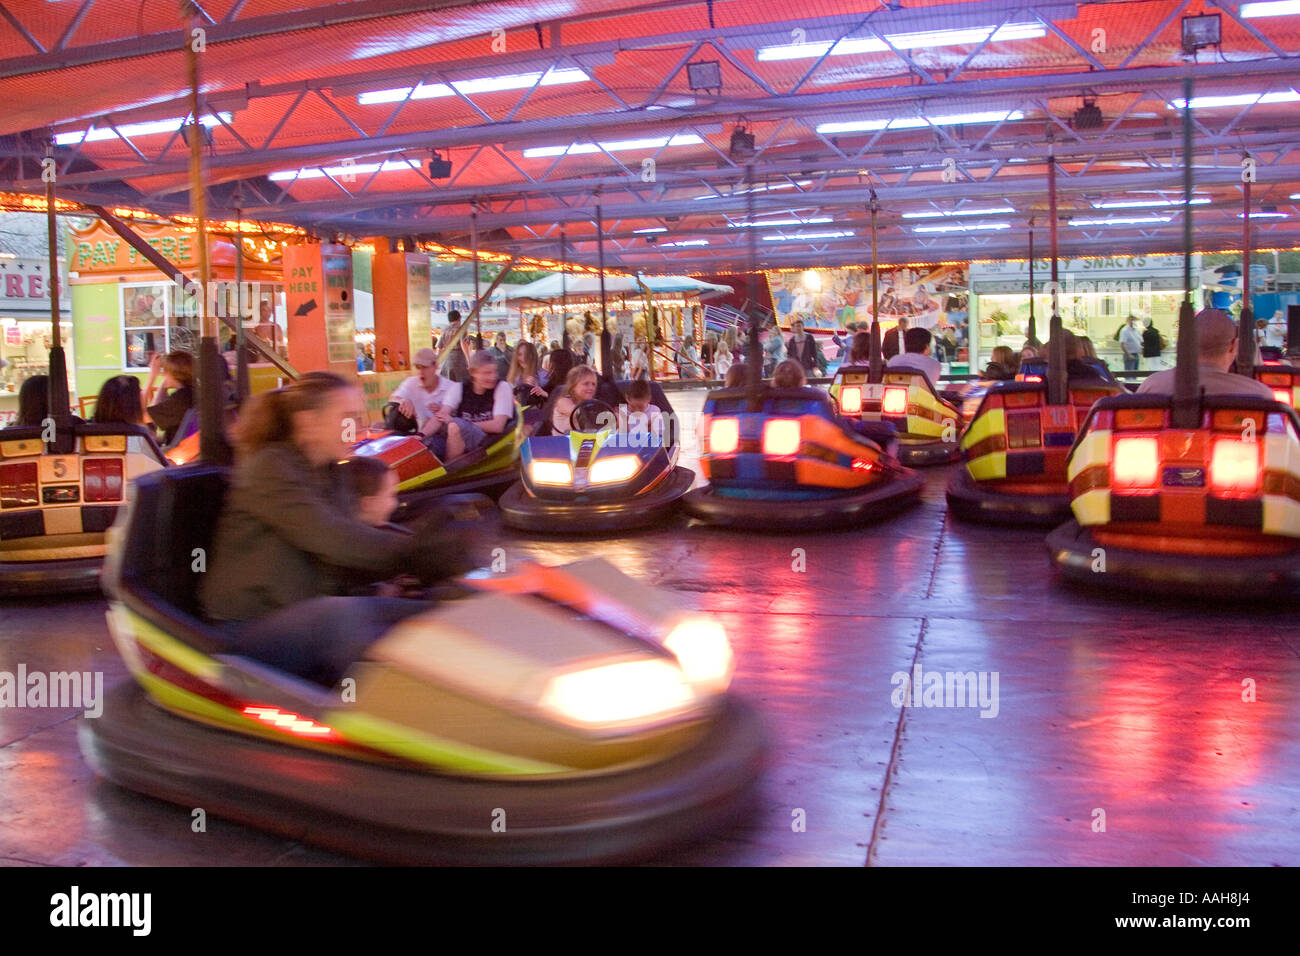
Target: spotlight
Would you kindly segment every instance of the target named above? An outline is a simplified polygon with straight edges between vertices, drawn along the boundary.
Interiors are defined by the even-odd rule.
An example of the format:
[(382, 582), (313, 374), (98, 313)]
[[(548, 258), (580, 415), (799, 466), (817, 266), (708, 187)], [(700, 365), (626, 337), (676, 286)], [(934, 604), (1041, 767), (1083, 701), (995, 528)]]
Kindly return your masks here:
[(755, 153), (755, 136), (738, 123), (733, 129), (730, 139), (729, 154), (733, 160), (747, 160), (753, 157)]
[[(211, 129), (208, 125), (198, 124), (197, 129), (203, 146), (210, 147), (214, 146), (214, 137)], [(182, 141), (189, 144), (196, 128), (195, 123), (186, 123), (181, 126), (180, 131), (182, 135)]]
[(443, 179), (447, 179), (451, 176), (452, 166), (451, 161), (443, 157), (441, 153), (434, 151), (432, 159), (428, 162), (428, 173), (430, 178), (436, 180)]
[(1089, 130), (1103, 128), (1104, 120), (1101, 110), (1096, 105), (1096, 97), (1084, 95), (1083, 100), (1083, 106), (1075, 111), (1072, 121), (1072, 127), (1076, 130)]
[(712, 61), (696, 61), (687, 65), (688, 84), (691, 91), (721, 90), (722, 84), (720, 65), (718, 60)]
[(1182, 18), (1182, 43), (1184, 53), (1192, 55), (1201, 47), (1218, 46), (1221, 41), (1221, 14), (1208, 14), (1196, 16), (1186, 16)]

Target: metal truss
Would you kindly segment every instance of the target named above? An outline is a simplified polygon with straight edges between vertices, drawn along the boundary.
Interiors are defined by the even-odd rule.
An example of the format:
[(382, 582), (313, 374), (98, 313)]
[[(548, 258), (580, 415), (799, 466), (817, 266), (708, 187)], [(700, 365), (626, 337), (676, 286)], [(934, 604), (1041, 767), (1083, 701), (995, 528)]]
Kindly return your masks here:
[[(582, 3), (572, 17), (547, 23), (549, 47), (454, 62), (433, 61), (398, 70), (341, 72), (297, 83), (253, 83), (205, 93), (204, 106), (222, 135), (205, 160), (212, 184), (241, 181), (241, 214), (295, 223), (325, 234), (463, 236), (473, 207), (482, 232), (505, 228), (515, 238), (482, 248), (527, 255), (559, 256), (558, 231), (567, 226), (571, 259), (589, 264), (596, 259), (593, 207), (602, 202), (611, 265), (654, 261), (673, 268), (744, 268), (747, 229), (738, 225), (751, 198), (758, 218), (832, 218), (831, 232), (860, 229), (870, 188), (891, 208), (955, 211), (964, 203), (998, 201), (1017, 224), (1043, 210), (1047, 161), (1056, 161), (1063, 211), (1091, 210), (1090, 196), (1176, 189), (1181, 169), (1170, 104), (1190, 71), (1200, 96), (1287, 91), (1300, 65), (1300, 54), (1267, 35), (1268, 22), (1242, 18), (1239, 3), (1211, 3), (1256, 38), (1263, 49), (1254, 59), (1134, 67), (1188, 4), (1178, 4), (1137, 43), (1100, 58), (1066, 28), (1078, 11), (1070, 3), (1039, 7), (1016, 0), (992, 0), (904, 10), (893, 9), (566, 45), (566, 24), (692, 4)], [(1227, 196), (1240, 180), (1243, 150), (1257, 163), (1256, 198), (1290, 210), (1294, 218), (1257, 226), (1260, 241), (1299, 242), (1300, 210), (1289, 197), (1300, 180), (1300, 141), (1263, 116), (1256, 101), (1223, 113), (1197, 113), (1197, 183), (1214, 193), (1214, 203), (1194, 210), (1203, 242), (1226, 242), (1237, 213)], [(84, 202), (122, 203), (122, 182), (175, 181), (187, 168), (178, 132), (159, 147), (122, 135), (121, 126), (160, 116), (188, 115), (188, 107), (164, 102), (95, 118), (91, 128), (110, 128), (139, 163), (107, 169), (85, 168), (92, 152), (77, 146), (60, 150), (59, 195)], [(897, 38), (911, 31), (1035, 23), (1067, 49), (1072, 71), (1020, 75), (981, 67), (991, 32), (943, 71)], [(915, 234), (898, 225), (882, 236), (882, 254), (918, 260), (949, 249), (959, 254), (1017, 255), (1019, 226), (1003, 234)], [(582, 68), (607, 100), (607, 108), (572, 116), (520, 117), (540, 87), (542, 73), (557, 68)], [(143, 52), (172, 34), (135, 37), (130, 53), (102, 43), (81, 52), (67, 45), (96, 0), (85, 0), (56, 48), (0, 61), (0, 78), (31, 70), (39, 59), (46, 69)], [(735, 55), (793, 31), (826, 49), (791, 81), (777, 86)], [(874, 40), (882, 55), (856, 67), (900, 82), (854, 89), (816, 90), (837, 42)], [(446, 83), (479, 122), (447, 129), (403, 129), (417, 86)], [(629, 91), (599, 80), (592, 67), (616, 62), (620, 52), (675, 47), (658, 82), (649, 90)], [(1180, 213), (1174, 209), (1168, 223), (1070, 231), (1069, 246), (1176, 247)], [(772, 261), (807, 262), (860, 259), (860, 236), (804, 240), (795, 226), (786, 238), (763, 244)], [(670, 99), (670, 91), (688, 62), (716, 57), (752, 94)], [(1076, 97), (1085, 89), (1125, 104), (1103, 130), (1080, 132), (1052, 111), (1051, 97)], [(759, 195), (744, 193), (745, 169), (713, 141), (738, 115), (765, 129), (753, 160)], [(343, 134), (307, 143), (283, 141), (285, 128), (307, 98), (325, 103), (343, 124)], [(211, 44), (303, 27), (297, 16), (242, 19), (237, 3), (220, 23), (207, 16)], [(535, 71), (539, 78), (507, 107), (455, 88), (456, 79)], [(34, 192), (42, 147), (36, 135), (19, 140), (14, 158), (0, 161), (0, 188)], [(349, 183), (327, 165), (408, 161), (423, 181), (417, 190), (385, 190), (378, 170)], [(248, 170), (319, 169), (337, 195), (303, 201)], [(314, 7), (364, 20), (449, 8), (460, 4), (358, 0)], [(613, 138), (667, 137), (696, 134), (704, 143), (688, 160), (662, 146), (630, 158), (599, 145)], [(927, 125), (830, 136), (816, 129), (826, 119), (919, 116)], [(447, 182), (432, 181), (422, 169), (427, 150), (473, 146), (473, 154)], [(240, 130), (239, 111), (259, 99), (284, 104), (269, 134), (254, 141)], [(356, 119), (356, 93), (377, 88), (408, 88), (379, 121)], [(597, 152), (577, 159), (562, 154), (543, 166), (521, 156), (522, 147), (553, 143), (596, 143)], [(1022, 112), (1027, 117), (963, 128), (930, 122), (929, 116), (972, 111)], [(161, 213), (184, 213), (185, 200), (169, 183), (166, 191), (139, 194), (136, 203)], [(497, 182), (470, 181), (476, 158), (491, 155), (509, 175)], [(667, 229), (654, 247), (638, 231), (650, 223)], [(655, 160), (654, 181), (641, 181), (641, 160)], [(667, 242), (707, 238), (708, 246), (674, 247)], [(0, 15), (25, 32), (0, 0)], [(214, 201), (213, 215), (235, 213)]]

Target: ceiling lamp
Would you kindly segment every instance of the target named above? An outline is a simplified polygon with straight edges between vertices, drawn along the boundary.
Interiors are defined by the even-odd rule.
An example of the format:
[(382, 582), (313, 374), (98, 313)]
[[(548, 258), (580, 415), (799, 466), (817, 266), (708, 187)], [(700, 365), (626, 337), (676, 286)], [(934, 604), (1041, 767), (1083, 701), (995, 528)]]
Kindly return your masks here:
[(687, 75), (689, 88), (693, 91), (708, 91), (713, 90), (720, 91), (722, 87), (722, 80), (719, 60), (698, 61), (687, 64)]
[(443, 179), (447, 179), (451, 176), (452, 166), (451, 162), (440, 153), (434, 150), (432, 157), (428, 163), (428, 172), (430, 179), (436, 180)]
[(749, 161), (755, 154), (755, 136), (743, 125), (738, 123), (733, 129), (730, 139), (729, 150), (730, 157), (736, 161)]
[(1074, 114), (1071, 124), (1075, 130), (1088, 130), (1099, 129), (1104, 126), (1104, 120), (1102, 112), (1096, 105), (1096, 95), (1083, 95), (1083, 105)]
[(591, 81), (585, 70), (573, 68), (551, 68), (544, 73), (538, 72), (456, 80), (449, 83), (420, 84), (415, 87), (404, 87), (362, 92), (357, 97), (359, 105), (372, 105), (451, 96), (458, 94), (466, 95), (532, 88), (536, 86), (550, 86)]
[(1195, 16), (1186, 16), (1182, 18), (1182, 44), (1184, 53), (1194, 55), (1201, 47), (1219, 46), (1221, 42), (1221, 14), (1207, 14)]

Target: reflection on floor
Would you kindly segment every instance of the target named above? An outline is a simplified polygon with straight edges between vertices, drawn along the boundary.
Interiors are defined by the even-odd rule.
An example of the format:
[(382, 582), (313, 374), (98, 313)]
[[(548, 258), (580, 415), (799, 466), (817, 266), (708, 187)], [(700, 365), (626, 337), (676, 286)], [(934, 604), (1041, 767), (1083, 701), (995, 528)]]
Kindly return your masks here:
[[(756, 813), (747, 825), (665, 858), (673, 863), (890, 865), (935, 864), (1300, 864), (1300, 833), (1293, 824), (1300, 801), (1300, 623), (1283, 608), (1229, 609), (1075, 593), (1053, 581), (1040, 534), (961, 525), (947, 517), (943, 494), (948, 469), (930, 471), (922, 505), (882, 525), (851, 532), (763, 537), (676, 525), (644, 535), (601, 541), (524, 539), (490, 523), (477, 545), (554, 562), (600, 553), (637, 578), (677, 591), (689, 604), (715, 612), (733, 636), (740, 660), (736, 688), (762, 708), (770, 737), (770, 759)], [(191, 833), (189, 812), (98, 783), (77, 752), (76, 715), (66, 711), (4, 709), (0, 711), (0, 864), (339, 864), (350, 860), (210, 818), (206, 835)], [(78, 601), (50, 606), (15, 603), (0, 607), (0, 670), (103, 670), (109, 685), (125, 675), (105, 628), (102, 601)], [(925, 694), (929, 675), (974, 674), (974, 706), (959, 707), (953, 695)], [(692, 430), (701, 395), (672, 395), (686, 424), (685, 459), (696, 455)], [(920, 673), (922, 693), (900, 708), (903, 675)]]

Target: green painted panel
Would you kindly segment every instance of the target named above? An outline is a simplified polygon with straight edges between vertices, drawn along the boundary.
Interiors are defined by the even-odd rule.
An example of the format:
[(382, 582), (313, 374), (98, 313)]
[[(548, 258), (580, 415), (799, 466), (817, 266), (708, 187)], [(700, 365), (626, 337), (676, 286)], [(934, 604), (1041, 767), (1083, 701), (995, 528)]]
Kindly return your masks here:
[(354, 249), (352, 253), (353, 275), (353, 285), (355, 290), (369, 293), (373, 292), (371, 266), (372, 260), (370, 252)]
[(95, 395), (103, 381), (121, 371), (121, 324), (119, 286), (116, 282), (99, 284), (71, 285), (74, 349), (77, 366), (76, 373), (76, 390), (80, 396)]

